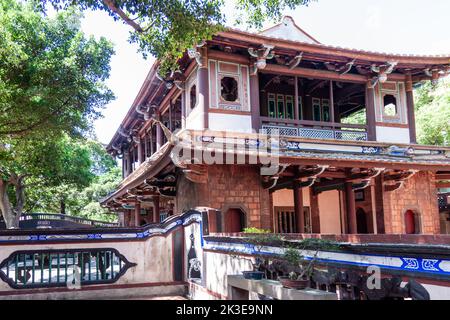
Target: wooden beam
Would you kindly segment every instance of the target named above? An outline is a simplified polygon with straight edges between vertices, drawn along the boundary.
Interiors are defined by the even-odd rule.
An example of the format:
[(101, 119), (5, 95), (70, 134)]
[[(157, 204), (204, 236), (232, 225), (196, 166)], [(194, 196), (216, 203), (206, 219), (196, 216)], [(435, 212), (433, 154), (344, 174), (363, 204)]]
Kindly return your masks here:
[(298, 67), (294, 69), (289, 69), (288, 67), (279, 65), (272, 64), (268, 64), (261, 72), (266, 73), (271, 73), (302, 77), (311, 78), (321, 79), (325, 80), (344, 81), (351, 82), (364, 83), (367, 81), (367, 77), (365, 76), (353, 74), (347, 74), (349, 73), (343, 75), (338, 73), (333, 72), (324, 70), (303, 68)]

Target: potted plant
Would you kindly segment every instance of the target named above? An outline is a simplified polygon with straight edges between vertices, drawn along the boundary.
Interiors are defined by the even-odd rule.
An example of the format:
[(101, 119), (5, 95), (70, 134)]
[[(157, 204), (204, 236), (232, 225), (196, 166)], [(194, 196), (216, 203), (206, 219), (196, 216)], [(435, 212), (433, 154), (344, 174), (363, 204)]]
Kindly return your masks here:
[[(291, 244), (287, 246), (282, 257), (282, 261), (285, 263), (284, 270), (286, 270), (287, 275), (279, 276), (278, 279), (283, 286), (287, 288), (298, 289), (304, 289), (310, 286), (312, 277), (314, 273), (314, 267), (319, 250), (328, 249), (336, 245), (332, 242), (327, 240), (317, 239), (304, 239), (295, 246)], [(315, 251), (314, 256), (307, 258), (300, 253), (305, 250), (311, 250)]]
[(286, 249), (283, 258), (287, 264), (287, 269), (289, 271), (287, 276), (279, 276), (278, 279), (283, 286), (284, 287), (294, 289), (304, 289), (310, 286), (310, 281), (314, 268), (313, 268), (315, 260), (317, 253), (312, 259), (308, 261), (301, 255), (297, 249), (291, 247)]
[[(244, 240), (247, 244), (251, 245), (253, 249), (252, 253), (256, 256), (254, 259), (239, 257), (241, 259), (249, 260), (252, 266), (252, 270), (248, 271), (243, 271), (242, 274), (245, 279), (260, 280), (265, 278), (265, 272), (261, 271), (265, 263), (265, 259), (264, 254), (262, 248), (266, 245), (275, 241), (280, 241), (280, 236), (272, 234), (271, 235), (269, 230), (260, 229), (252, 227), (254, 228), (245, 228), (243, 233), (247, 234)], [(233, 257), (238, 258), (237, 255)]]

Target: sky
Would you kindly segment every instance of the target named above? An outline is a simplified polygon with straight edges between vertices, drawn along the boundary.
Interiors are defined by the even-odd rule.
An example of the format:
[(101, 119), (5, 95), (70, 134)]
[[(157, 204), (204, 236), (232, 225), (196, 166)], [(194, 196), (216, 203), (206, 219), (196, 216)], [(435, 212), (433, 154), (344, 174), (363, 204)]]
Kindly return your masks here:
[[(381, 52), (411, 54), (450, 54), (450, 1), (443, 0), (318, 0), (306, 7), (302, 6), (293, 11), (289, 10), (284, 14), (292, 16), (298, 25), (323, 44)], [(116, 52), (111, 61), (111, 74), (107, 84), (116, 96), (116, 100), (107, 105), (103, 112), (103, 118), (96, 121), (94, 125), (97, 138), (104, 143), (109, 142), (130, 107), (154, 61), (151, 57), (145, 61), (137, 50), (137, 46), (127, 41), (131, 28), (119, 21), (115, 21), (105, 13), (100, 11), (93, 12), (87, 11), (82, 22), (82, 29), (86, 34), (98, 37), (103, 36), (113, 42)], [(233, 3), (227, 2), (224, 12), (228, 20), (233, 22)], [(270, 22), (265, 26), (271, 26)]]

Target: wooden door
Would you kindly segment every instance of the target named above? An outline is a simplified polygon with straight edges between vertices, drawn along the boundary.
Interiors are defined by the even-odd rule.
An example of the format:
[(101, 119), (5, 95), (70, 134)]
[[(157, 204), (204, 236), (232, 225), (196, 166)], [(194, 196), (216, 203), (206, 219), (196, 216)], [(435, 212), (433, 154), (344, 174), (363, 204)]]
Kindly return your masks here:
[(245, 226), (245, 219), (244, 221), (245, 216), (242, 210), (236, 208), (232, 208), (227, 211), (227, 212), (224, 217), (224, 232), (228, 233), (241, 232), (242, 232)]

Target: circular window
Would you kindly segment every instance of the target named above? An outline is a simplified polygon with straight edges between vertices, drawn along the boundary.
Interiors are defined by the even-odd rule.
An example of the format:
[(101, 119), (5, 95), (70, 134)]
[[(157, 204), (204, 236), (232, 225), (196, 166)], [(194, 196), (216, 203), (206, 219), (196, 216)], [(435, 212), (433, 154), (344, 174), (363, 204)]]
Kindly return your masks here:
[(236, 102), (238, 99), (238, 83), (235, 78), (231, 77), (223, 77), (221, 80), (221, 96), (225, 101), (230, 102)]

